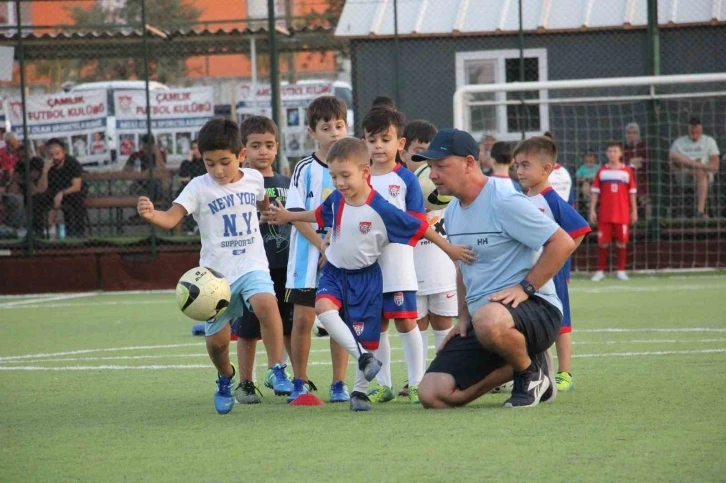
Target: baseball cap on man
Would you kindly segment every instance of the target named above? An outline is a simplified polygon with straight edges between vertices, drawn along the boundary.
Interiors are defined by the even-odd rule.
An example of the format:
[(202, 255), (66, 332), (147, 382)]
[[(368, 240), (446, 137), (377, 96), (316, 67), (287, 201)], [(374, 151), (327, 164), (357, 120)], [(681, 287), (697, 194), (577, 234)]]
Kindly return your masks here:
[(432, 140), (427, 150), (412, 156), (412, 161), (419, 161), (443, 159), (450, 156), (466, 156), (470, 155), (477, 159), (479, 151), (478, 144), (471, 135), (467, 132), (456, 129), (443, 129), (438, 132)]

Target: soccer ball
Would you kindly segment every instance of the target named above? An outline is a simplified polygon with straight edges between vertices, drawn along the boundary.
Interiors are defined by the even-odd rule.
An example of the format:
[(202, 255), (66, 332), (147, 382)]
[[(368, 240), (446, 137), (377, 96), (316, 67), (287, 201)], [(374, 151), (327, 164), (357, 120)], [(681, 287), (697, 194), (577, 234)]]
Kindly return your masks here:
[(502, 385), (498, 386), (491, 390), (491, 393), (511, 393), (513, 388), (513, 381), (510, 381)]
[(206, 321), (214, 318), (223, 313), (229, 305), (231, 295), (229, 283), (223, 275), (212, 269), (205, 267), (197, 267), (186, 272), (179, 281), (176, 288), (176, 298), (179, 309), (188, 317), (197, 321)]
[(425, 207), (431, 211), (443, 209), (446, 207), (453, 198), (452, 196), (440, 195), (434, 184), (429, 178), (430, 168), (427, 164), (416, 170), (415, 174), (420, 184), (423, 195)]

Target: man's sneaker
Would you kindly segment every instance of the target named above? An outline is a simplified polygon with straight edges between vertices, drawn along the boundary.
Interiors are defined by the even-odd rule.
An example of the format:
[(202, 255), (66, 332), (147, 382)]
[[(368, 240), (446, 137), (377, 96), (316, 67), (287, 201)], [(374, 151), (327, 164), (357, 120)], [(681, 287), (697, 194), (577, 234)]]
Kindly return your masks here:
[(398, 395), (399, 396), (404, 397), (408, 397), (409, 391), (409, 386), (407, 381), (406, 383), (399, 392)]
[(242, 381), (237, 387), (234, 392), (237, 403), (242, 404), (257, 404), (261, 403), (261, 393), (255, 384), (251, 381)]
[(368, 392), (367, 396), (371, 402), (376, 403), (384, 403), (389, 402), (395, 400), (395, 396), (391, 388), (387, 386), (379, 386), (374, 389)]
[(557, 390), (566, 392), (574, 389), (573, 377), (570, 373), (566, 372), (558, 372), (555, 377)]
[(621, 281), (627, 281), (630, 279), (625, 271), (617, 271), (616, 274), (616, 278)]
[(217, 388), (214, 397), (214, 403), (216, 411), (220, 414), (227, 414), (233, 409), (235, 401), (234, 397), (232, 394), (232, 389), (234, 386), (234, 380), (236, 373), (236, 368), (232, 364), (233, 375), (229, 377), (218, 374), (218, 378), (216, 382)]
[(286, 365), (281, 365), (278, 363), (267, 371), (264, 381), (264, 386), (273, 390), (275, 395), (284, 395), (289, 396), (293, 391), (293, 385), (286, 371)]
[(592, 277), (591, 280), (593, 282), (599, 282), (605, 279), (605, 273), (602, 271), (596, 271)]
[(409, 396), (408, 396), (411, 403), (416, 404), (420, 404), (420, 402), (418, 394), (418, 386), (410, 386), (409, 389)]
[(541, 367), (535, 367), (535, 370), (525, 370), (514, 375), (514, 385), (512, 395), (504, 404), (504, 408), (512, 408), (533, 407), (538, 404), (547, 390), (550, 386), (550, 379)]
[(549, 388), (543, 392), (540, 402), (546, 403), (550, 403), (554, 401), (557, 395), (558, 391), (555, 381), (555, 365), (554, 365), (550, 348), (544, 352), (535, 355), (534, 361), (537, 366), (542, 368), (543, 371), (549, 380)]
[(363, 372), (365, 379), (369, 382), (373, 380), (381, 369), (382, 363), (378, 360), (370, 353), (365, 353), (360, 356), (358, 361), (358, 365), (359, 369)]
[(358, 391), (354, 391), (351, 395), (350, 400), (350, 410), (355, 412), (362, 411), (370, 411), (372, 408), (372, 404), (370, 400), (366, 394), (362, 392)]
[(292, 381), (293, 389), (289, 396), (287, 398), (287, 402), (290, 403), (302, 394), (306, 394), (312, 391), (317, 392), (317, 388), (311, 381), (307, 381), (297, 378)]
[(330, 402), (333, 403), (346, 402), (350, 400), (350, 397), (347, 386), (345, 385), (344, 381), (338, 381), (331, 384), (330, 389)]

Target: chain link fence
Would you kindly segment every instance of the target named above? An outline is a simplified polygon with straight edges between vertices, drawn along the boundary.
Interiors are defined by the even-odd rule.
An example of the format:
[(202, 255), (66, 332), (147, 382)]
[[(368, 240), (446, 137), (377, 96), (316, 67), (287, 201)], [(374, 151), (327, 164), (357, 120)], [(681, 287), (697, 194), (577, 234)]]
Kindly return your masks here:
[[(15, 257), (80, 253), (134, 253), (155, 255), (160, 251), (197, 251), (200, 240), (191, 219), (170, 231), (153, 229), (135, 214), (137, 196), (150, 196), (160, 208), (168, 207), (190, 176), (202, 172), (192, 143), (203, 122), (218, 115), (239, 121), (252, 113), (271, 115), (269, 80), (272, 64), (279, 66), (281, 85), (281, 150), (278, 167), (281, 172), (315, 148), (305, 131), (305, 107), (318, 93), (333, 93), (349, 104), (351, 131), (360, 134), (360, 121), (377, 96), (391, 96), (409, 119), (427, 119), (442, 128), (454, 125), (453, 95), (463, 85), (702, 73), (725, 71), (726, 43), (720, 41), (724, 22), (669, 21), (666, 4), (659, 2), (662, 29), (656, 38), (641, 13), (622, 10), (633, 2), (591, 2), (594, 8), (585, 13), (576, 5), (562, 9), (558, 2), (507, 2), (427, 0), (275, 0), (277, 55), (271, 53), (266, 1), (206, 0), (83, 0), (79, 1), (18, 0), (0, 4), (1, 46), (15, 49), (11, 79), (0, 83), (4, 130), (9, 132), (1, 152), (3, 201), (0, 210), (0, 248)], [(721, 169), (713, 174), (704, 217), (693, 208), (696, 186), (688, 187), (688, 200), (673, 202), (674, 185), (667, 168), (669, 148), (675, 138), (687, 133), (689, 117), (701, 117), (705, 134), (714, 137), (722, 152), (726, 145), (726, 124), (721, 93), (706, 97), (670, 98), (657, 104), (611, 101), (550, 106), (545, 100), (557, 92), (528, 91), (522, 92), (474, 94), (467, 98), (467, 130), (482, 140), (482, 153), (493, 139), (515, 143), (524, 136), (552, 131), (560, 144), (560, 161), (574, 177), (590, 151), (601, 164), (607, 140), (626, 141), (627, 125), (636, 123), (647, 146), (650, 166), (662, 166), (638, 181), (645, 192), (654, 193), (644, 202), (633, 245), (633, 268), (722, 267), (726, 197), (721, 186)], [(82, 167), (80, 188), (72, 187), (74, 176), (40, 190), (44, 172), (61, 172), (73, 163), (58, 166), (59, 159), (76, 159)], [(575, 264), (578, 270), (592, 269), (595, 239), (588, 239)], [(666, 254), (656, 263), (649, 258), (652, 242), (658, 242), (658, 251)], [(51, 138), (61, 139), (62, 154), (47, 144)], [(651, 47), (657, 39), (660, 55), (654, 60)], [(57, 202), (57, 191), (68, 194)], [(616, 95), (633, 94), (625, 88)]]

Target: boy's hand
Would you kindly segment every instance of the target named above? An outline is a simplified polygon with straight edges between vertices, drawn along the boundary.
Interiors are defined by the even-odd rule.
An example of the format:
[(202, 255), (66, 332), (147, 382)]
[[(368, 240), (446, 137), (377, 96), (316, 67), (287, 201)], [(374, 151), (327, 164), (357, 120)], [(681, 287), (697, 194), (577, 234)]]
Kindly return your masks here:
[(460, 261), (468, 265), (470, 265), (477, 260), (477, 254), (470, 247), (462, 245), (455, 245), (448, 242), (446, 251), (447, 255), (455, 262)]
[(631, 225), (633, 225), (637, 224), (638, 220), (638, 217), (637, 208), (631, 211), (630, 219)]
[(289, 213), (291, 213), (287, 210), (275, 200), (274, 203), (271, 202), (268, 210), (262, 213), (261, 223), (267, 223), (271, 225), (278, 225), (285, 224), (290, 222)]
[(154, 206), (152, 202), (148, 197), (143, 196), (139, 197), (137, 205), (137, 211), (140, 216), (145, 220), (149, 221), (153, 218), (154, 214)]
[(595, 212), (593, 211), (591, 211), (589, 215), (589, 221), (593, 226), (597, 225), (597, 216)]

